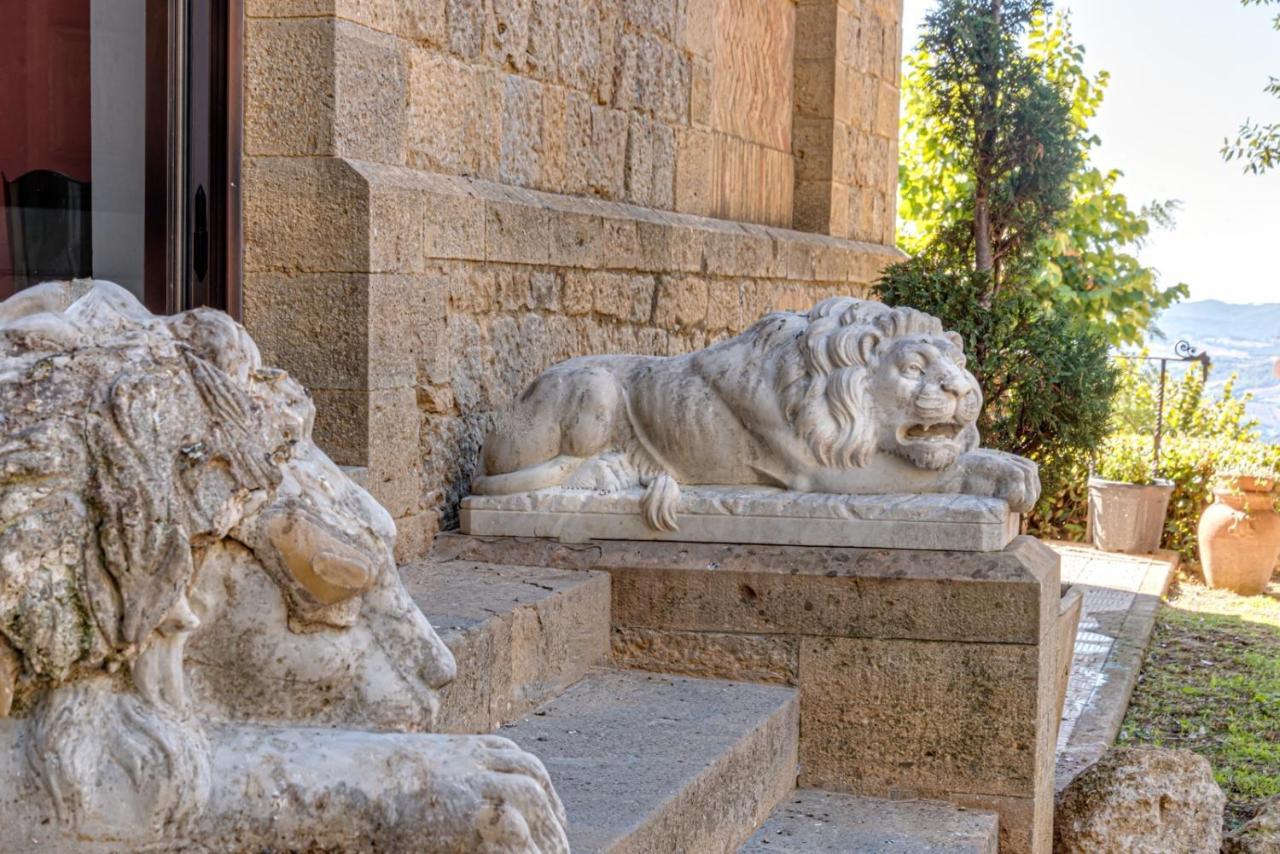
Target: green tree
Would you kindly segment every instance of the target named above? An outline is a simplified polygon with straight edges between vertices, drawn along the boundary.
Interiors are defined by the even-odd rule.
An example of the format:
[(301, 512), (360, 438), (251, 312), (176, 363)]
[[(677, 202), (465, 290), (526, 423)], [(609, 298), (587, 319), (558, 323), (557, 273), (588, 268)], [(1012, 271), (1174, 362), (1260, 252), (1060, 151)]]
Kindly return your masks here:
[(1046, 287), (1046, 251), (1071, 222), (1072, 178), (1082, 171), (1088, 144), (1063, 70), (1028, 46), (1046, 12), (1042, 3), (993, 0), (941, 0), (926, 22), (906, 83), (901, 192), (906, 247), (916, 256), (887, 270), (876, 288), (882, 300), (928, 310), (964, 336), (971, 356), (969, 363), (987, 398), (980, 426), (985, 444), (1039, 461), (1046, 495), (1053, 495), (1072, 462), (1104, 437), (1115, 379), (1105, 331), (1074, 303), (1059, 296), (1060, 286)]
[(1021, 41), (1041, 4), (1035, 0), (943, 0), (925, 19), (919, 48), (925, 59), (916, 93), (919, 97), (920, 136), (936, 136), (938, 148), (946, 152), (964, 187), (945, 202), (929, 238), (932, 253), (987, 275), (980, 301), (990, 306), (1011, 275), (1017, 279), (1026, 273), (1021, 268), (1030, 248), (1055, 224), (1071, 202), (1066, 179), (1080, 162), (1081, 150), (1070, 120), (1070, 104), (1046, 76), (1043, 64), (1027, 54)]
[[(1084, 69), (1084, 49), (1072, 37), (1069, 16), (1033, 8), (1026, 23), (1026, 60), (1068, 106), (1065, 134), (1079, 154), (1065, 184), (1070, 203), (1052, 220), (1052, 227), (1041, 227), (1032, 246), (1024, 247), (1020, 285), (1035, 288), (1044, 298), (1102, 330), (1112, 344), (1137, 344), (1158, 312), (1188, 293), (1184, 284), (1162, 289), (1154, 269), (1141, 264), (1136, 255), (1154, 227), (1171, 225), (1175, 202), (1158, 202), (1136, 209), (1117, 188), (1122, 172), (1098, 168), (1090, 158), (1100, 141), (1089, 127), (1103, 101), (1109, 76), (1104, 70), (1091, 77)], [(934, 91), (935, 57), (926, 39), (908, 59), (903, 92), (902, 153), (900, 169), (900, 246), (915, 255), (964, 227), (959, 221), (969, 216), (961, 200), (974, 193), (974, 176), (964, 144), (938, 117)]]
[(1069, 179), (1072, 201), (1056, 230), (1039, 245), (1038, 285), (1057, 303), (1095, 328), (1103, 329), (1113, 345), (1138, 344), (1160, 311), (1190, 294), (1185, 283), (1162, 289), (1155, 269), (1142, 265), (1136, 255), (1154, 227), (1172, 227), (1176, 201), (1156, 201), (1134, 210), (1127, 197), (1116, 188), (1123, 173), (1116, 169), (1103, 170), (1093, 163), (1092, 155), (1101, 140), (1089, 128), (1104, 100), (1109, 74), (1104, 69), (1091, 77), (1084, 68), (1085, 48), (1074, 40), (1069, 15), (1039, 13), (1032, 19), (1027, 52), (1043, 62), (1047, 78), (1071, 102), (1071, 120), (1083, 157)]
[[(1240, 160), (1246, 172), (1260, 174), (1280, 165), (1280, 123), (1261, 124), (1247, 119), (1241, 124), (1236, 140), (1225, 139), (1221, 153), (1226, 161)], [(1280, 98), (1280, 78), (1271, 75), (1264, 91), (1273, 96)], [(1242, 6), (1262, 6), (1276, 4), (1279, 0), (1241, 0)], [(1272, 28), (1280, 32), (1280, 13), (1272, 19)]]
[(995, 295), (988, 306), (981, 301), (990, 293), (988, 273), (953, 270), (925, 256), (889, 268), (877, 285), (877, 295), (887, 303), (913, 306), (941, 318), (947, 328), (960, 333), (966, 342), (967, 364), (983, 388), (985, 402), (978, 425), (983, 444), (1040, 461), (1046, 494), (1055, 491), (1055, 464), (1092, 450), (1105, 437), (1116, 378), (1105, 337), (1069, 314), (1045, 303), (1033, 291), (1009, 286)]

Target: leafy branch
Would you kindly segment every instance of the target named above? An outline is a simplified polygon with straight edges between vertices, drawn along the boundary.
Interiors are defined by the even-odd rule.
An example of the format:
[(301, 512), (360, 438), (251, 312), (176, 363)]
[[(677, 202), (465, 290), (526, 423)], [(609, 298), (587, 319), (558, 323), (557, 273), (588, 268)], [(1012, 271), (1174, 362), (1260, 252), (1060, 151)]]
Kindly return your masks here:
[[(1226, 162), (1238, 161), (1242, 163), (1245, 173), (1262, 174), (1280, 165), (1280, 123), (1260, 123), (1247, 118), (1241, 125), (1235, 140), (1225, 139), (1220, 153)], [(1280, 79), (1272, 75), (1263, 91), (1280, 99)], [(1275, 4), (1280, 0), (1240, 0), (1243, 6), (1263, 6)], [(1280, 32), (1280, 13), (1272, 19), (1272, 28)]]

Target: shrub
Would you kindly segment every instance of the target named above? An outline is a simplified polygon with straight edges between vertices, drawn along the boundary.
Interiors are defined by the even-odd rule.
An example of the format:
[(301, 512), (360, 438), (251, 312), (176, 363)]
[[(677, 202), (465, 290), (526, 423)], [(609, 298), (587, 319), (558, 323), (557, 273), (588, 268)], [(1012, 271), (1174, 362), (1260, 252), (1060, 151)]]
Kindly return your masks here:
[[(1280, 471), (1280, 446), (1219, 436), (1207, 437), (1174, 434), (1165, 438), (1162, 444), (1158, 476), (1173, 483), (1174, 488), (1165, 522), (1164, 547), (1176, 551), (1187, 561), (1196, 561), (1197, 525), (1202, 511), (1213, 498), (1212, 488), (1224, 477), (1236, 475), (1276, 476)], [(1109, 437), (1099, 450), (1098, 476), (1108, 479), (1140, 483), (1150, 481), (1152, 440), (1150, 436), (1120, 434)]]
[(1039, 462), (1046, 497), (1067, 490), (1075, 461), (1085, 456), (1104, 439), (1117, 372), (1108, 359), (1107, 343), (1100, 332), (1045, 304), (1041, 298), (1022, 288), (1007, 288), (992, 298), (989, 307), (983, 303), (989, 293), (985, 275), (968, 270), (955, 271), (926, 258), (916, 258), (888, 268), (877, 286), (877, 297), (890, 304), (911, 306), (939, 317), (945, 328), (963, 335), (970, 368), (983, 390), (985, 402), (978, 425), (984, 445), (1027, 457)]

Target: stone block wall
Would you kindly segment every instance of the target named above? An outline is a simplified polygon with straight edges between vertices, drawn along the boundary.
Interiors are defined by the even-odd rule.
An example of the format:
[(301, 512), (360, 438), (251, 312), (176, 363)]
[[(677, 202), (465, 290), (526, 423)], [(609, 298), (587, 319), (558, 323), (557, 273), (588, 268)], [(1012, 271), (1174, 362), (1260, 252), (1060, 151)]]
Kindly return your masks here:
[(791, 88), (795, 7), (792, 0), (256, 0), (250, 0), (247, 141), (252, 154), (357, 153), (365, 159), (558, 193), (588, 195), (655, 208), (788, 226), (792, 215)]
[[(739, 331), (771, 309), (805, 307), (830, 294), (861, 293), (896, 255), (890, 230), (857, 242), (823, 227), (804, 232), (788, 229), (799, 210), (799, 141), (792, 138), (801, 56), (796, 25), (805, 6), (774, 0), (246, 0), (244, 319), (269, 360), (292, 371), (316, 397), (318, 440), (341, 464), (366, 467), (370, 489), (398, 520), (401, 557), (420, 554), (466, 492), (485, 428), (533, 376), (556, 360), (591, 352), (683, 353)], [(893, 176), (896, 162), (850, 166), (869, 175)], [(882, 30), (876, 68), (899, 52)], [(896, 156), (896, 149), (867, 147), (865, 158)]]
[(901, 0), (799, 0), (796, 15), (794, 122), (796, 166), (794, 228), (886, 244), (893, 243), (896, 217), (899, 94), (902, 40)]

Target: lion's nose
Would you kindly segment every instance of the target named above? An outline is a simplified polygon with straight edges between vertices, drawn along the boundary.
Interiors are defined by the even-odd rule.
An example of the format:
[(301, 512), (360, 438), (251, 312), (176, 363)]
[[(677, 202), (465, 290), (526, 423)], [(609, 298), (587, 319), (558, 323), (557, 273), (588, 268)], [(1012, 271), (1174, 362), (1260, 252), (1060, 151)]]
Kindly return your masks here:
[(964, 396), (971, 389), (963, 376), (958, 374), (949, 374), (943, 377), (941, 384), (942, 389), (958, 397)]
[(949, 399), (948, 395), (943, 393), (944, 386), (936, 384), (929, 384), (924, 387), (916, 397), (914, 402), (916, 409), (923, 413), (932, 414), (941, 413), (954, 405), (954, 400)]

